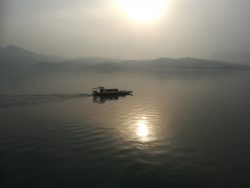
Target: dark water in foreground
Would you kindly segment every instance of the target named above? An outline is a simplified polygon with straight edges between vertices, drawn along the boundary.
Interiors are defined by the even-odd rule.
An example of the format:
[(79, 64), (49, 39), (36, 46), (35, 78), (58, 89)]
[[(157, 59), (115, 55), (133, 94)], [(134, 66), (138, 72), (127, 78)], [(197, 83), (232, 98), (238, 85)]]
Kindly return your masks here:
[[(65, 75), (55, 75), (29, 80), (11, 81), (2, 85), (3, 95), (0, 96), (0, 162), (2, 178), (1, 187), (93, 187), (245, 187), (250, 186), (250, 92), (250, 75), (246, 73), (222, 73), (198, 75), (192, 73), (185, 75), (173, 75), (169, 76), (153, 75), (83, 75), (79, 76)], [(101, 85), (119, 87), (123, 89), (134, 89), (134, 95), (112, 100), (95, 101), (88, 95), (90, 88)]]

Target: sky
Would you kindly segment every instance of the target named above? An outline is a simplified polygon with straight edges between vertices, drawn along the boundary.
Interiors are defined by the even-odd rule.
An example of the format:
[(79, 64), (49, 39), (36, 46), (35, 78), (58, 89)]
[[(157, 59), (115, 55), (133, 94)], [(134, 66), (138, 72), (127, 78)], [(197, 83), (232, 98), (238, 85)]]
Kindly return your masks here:
[(15, 45), (26, 49), (45, 54), (51, 54), (59, 56), (76, 57), (93, 56), (110, 57), (128, 59), (136, 58), (141, 59), (163, 57), (189, 57), (208, 58), (213, 54), (218, 52), (229, 51), (250, 52), (250, 0), (244, 0), (148, 0), (73, 0), (0, 0), (0, 46)]

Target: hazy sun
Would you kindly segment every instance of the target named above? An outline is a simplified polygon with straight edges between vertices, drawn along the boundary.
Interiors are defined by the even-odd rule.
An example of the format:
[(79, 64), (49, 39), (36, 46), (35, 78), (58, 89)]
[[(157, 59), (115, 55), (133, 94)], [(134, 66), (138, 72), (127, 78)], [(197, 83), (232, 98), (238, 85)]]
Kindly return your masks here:
[(143, 22), (147, 22), (158, 19), (163, 13), (164, 10), (166, 5), (166, 0), (117, 0), (119, 5), (122, 9), (128, 16), (130, 19), (139, 21)]

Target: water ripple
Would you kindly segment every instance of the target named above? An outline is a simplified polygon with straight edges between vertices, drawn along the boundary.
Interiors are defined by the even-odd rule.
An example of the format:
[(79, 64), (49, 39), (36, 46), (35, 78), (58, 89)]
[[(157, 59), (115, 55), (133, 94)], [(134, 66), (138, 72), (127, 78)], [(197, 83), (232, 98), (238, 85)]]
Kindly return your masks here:
[(41, 95), (43, 94), (37, 95), (0, 95), (0, 107), (10, 107), (23, 106), (40, 104), (44, 104), (57, 102), (61, 102), (74, 99), (81, 98), (86, 98), (91, 96), (90, 94), (80, 93), (78, 94), (47, 94)]

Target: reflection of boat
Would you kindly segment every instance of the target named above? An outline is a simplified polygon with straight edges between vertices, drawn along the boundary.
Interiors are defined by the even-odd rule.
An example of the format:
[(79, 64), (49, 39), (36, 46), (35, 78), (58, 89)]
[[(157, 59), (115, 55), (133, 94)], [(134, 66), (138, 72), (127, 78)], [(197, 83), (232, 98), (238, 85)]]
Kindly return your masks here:
[(105, 101), (118, 100), (119, 98), (120, 97), (126, 97), (124, 96), (110, 95), (106, 95), (108, 96), (93, 96), (93, 101), (94, 103), (98, 103), (101, 104), (107, 102)]
[(92, 88), (92, 95), (95, 96), (120, 96), (131, 95), (133, 91), (122, 90), (114, 89), (106, 89), (103, 87), (98, 87), (96, 88)]

